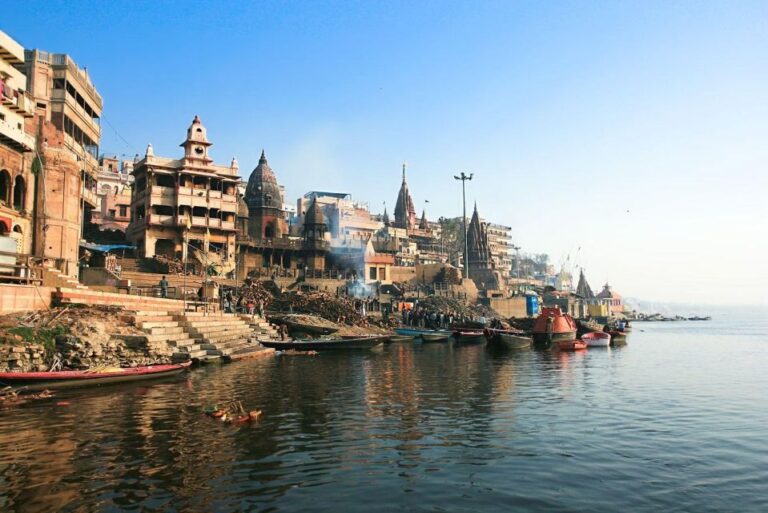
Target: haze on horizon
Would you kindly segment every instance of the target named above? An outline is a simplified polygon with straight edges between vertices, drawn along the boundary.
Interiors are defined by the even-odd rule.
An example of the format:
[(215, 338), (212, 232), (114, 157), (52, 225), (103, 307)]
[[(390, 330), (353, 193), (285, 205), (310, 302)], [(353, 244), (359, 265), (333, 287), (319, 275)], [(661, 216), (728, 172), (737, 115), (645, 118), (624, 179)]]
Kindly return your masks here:
[(157, 155), (174, 156), (195, 113), (200, 115), (214, 144), (211, 154), (218, 163), (237, 155), (245, 179), (264, 148), (290, 202), (310, 190), (344, 191), (381, 213), (385, 201), (391, 212), (400, 182), (401, 162), (409, 162), (408, 180), (417, 208), (426, 207), (428, 219), (461, 215), (461, 190), (453, 175), (461, 171), (475, 173), (466, 195), (486, 219), (512, 226), (514, 241), (527, 253), (549, 253), (554, 264), (584, 269), (595, 290), (607, 281), (622, 294), (647, 300), (716, 304), (768, 304), (767, 230), (768, 146), (768, 3), (762, 2), (323, 2), (196, 3), (178, 2), (27, 2), (8, 6), (0, 27), (26, 47), (70, 54), (80, 66), (86, 66), (105, 103), (101, 152), (131, 157), (152, 143)]

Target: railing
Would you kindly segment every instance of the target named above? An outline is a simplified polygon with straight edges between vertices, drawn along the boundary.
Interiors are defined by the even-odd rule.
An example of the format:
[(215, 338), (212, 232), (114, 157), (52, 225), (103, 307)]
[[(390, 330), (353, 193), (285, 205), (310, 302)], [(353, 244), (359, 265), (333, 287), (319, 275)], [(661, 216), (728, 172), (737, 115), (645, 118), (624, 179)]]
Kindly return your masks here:
[(31, 255), (0, 251), (0, 283), (11, 283), (27, 285), (42, 285), (42, 271), (41, 267)]
[(12, 125), (8, 122), (4, 120), (0, 120), (0, 133), (9, 138), (14, 140), (28, 151), (33, 150), (35, 146), (35, 138), (27, 134), (23, 131)]

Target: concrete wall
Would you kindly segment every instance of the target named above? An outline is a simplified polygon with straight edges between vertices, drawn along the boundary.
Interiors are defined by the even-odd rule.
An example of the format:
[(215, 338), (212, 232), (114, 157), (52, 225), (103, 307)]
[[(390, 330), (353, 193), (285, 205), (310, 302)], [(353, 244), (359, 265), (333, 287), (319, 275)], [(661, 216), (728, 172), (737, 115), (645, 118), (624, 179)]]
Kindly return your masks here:
[(50, 287), (46, 287), (23, 285), (12, 285), (0, 284), (0, 314), (5, 314), (17, 312), (40, 310), (50, 308), (54, 289)]
[(487, 298), (482, 301), (503, 317), (508, 317), (522, 318), (527, 317), (526, 303), (526, 299), (523, 295), (519, 297), (503, 298)]

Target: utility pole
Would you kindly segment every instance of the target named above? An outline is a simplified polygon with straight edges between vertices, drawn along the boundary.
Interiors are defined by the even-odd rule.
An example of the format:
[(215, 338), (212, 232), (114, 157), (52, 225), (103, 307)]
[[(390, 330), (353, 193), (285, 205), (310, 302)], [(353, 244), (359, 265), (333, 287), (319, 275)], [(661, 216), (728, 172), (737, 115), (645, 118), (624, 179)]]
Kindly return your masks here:
[(512, 249), (517, 252), (516, 253), (516, 267), (518, 281), (520, 278), (520, 259), (519, 254), (520, 246), (517, 246), (513, 244), (511, 248)]
[(462, 183), (463, 214), (464, 245), (464, 277), (469, 278), (468, 252), (467, 227), (465, 186), (467, 180), (472, 180), (473, 176), (473, 172), (468, 176), (463, 172), (461, 172), (460, 176), (454, 176), (455, 180), (460, 180)]

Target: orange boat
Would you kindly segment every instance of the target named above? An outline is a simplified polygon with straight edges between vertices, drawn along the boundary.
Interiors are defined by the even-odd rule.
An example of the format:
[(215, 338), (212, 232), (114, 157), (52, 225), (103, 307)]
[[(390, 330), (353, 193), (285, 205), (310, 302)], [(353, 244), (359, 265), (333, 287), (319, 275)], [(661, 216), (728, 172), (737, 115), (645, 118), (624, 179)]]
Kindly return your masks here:
[(587, 344), (585, 342), (578, 340), (568, 341), (562, 340), (557, 342), (558, 348), (562, 351), (573, 351), (585, 349), (587, 348)]
[(534, 325), (533, 332), (533, 337), (534, 345), (539, 348), (548, 349), (561, 341), (566, 341), (568, 342), (576, 340), (577, 328), (575, 321), (570, 315), (562, 313), (559, 307), (543, 307)]

